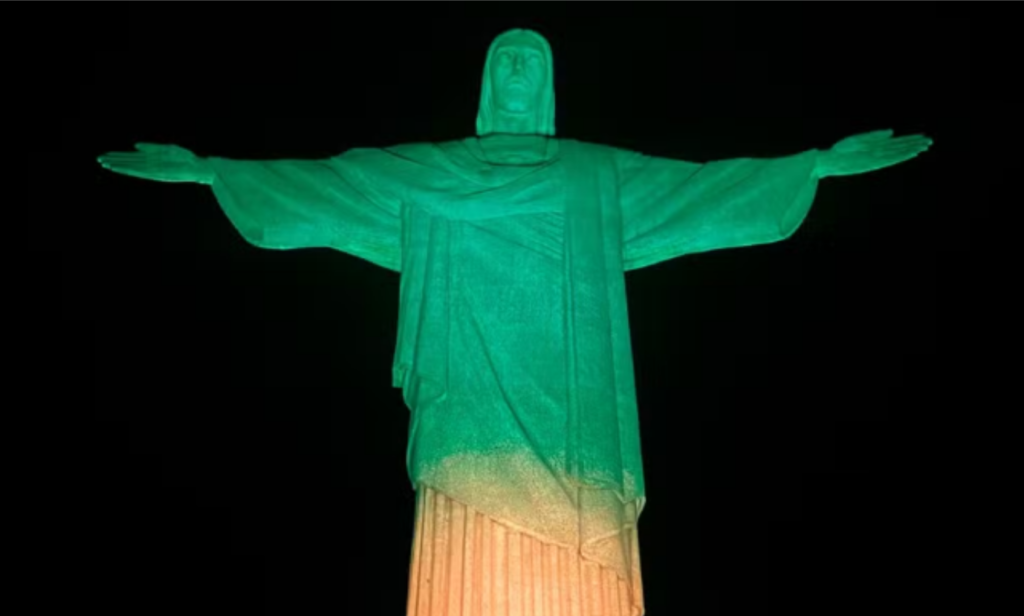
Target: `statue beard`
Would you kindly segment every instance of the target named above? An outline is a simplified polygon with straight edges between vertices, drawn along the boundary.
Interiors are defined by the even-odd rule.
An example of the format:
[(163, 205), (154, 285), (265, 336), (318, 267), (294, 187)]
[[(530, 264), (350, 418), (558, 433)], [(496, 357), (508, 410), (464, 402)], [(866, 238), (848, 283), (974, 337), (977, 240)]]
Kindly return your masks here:
[(511, 92), (505, 91), (497, 101), (496, 110), (500, 119), (500, 123), (510, 128), (514, 127), (515, 131), (507, 130), (501, 132), (534, 132), (539, 130), (540, 120), (537, 116), (538, 102), (536, 93), (518, 92)]
[(538, 96), (536, 92), (531, 93), (524, 88), (507, 87), (503, 90), (499, 97), (499, 107), (508, 113), (521, 114), (529, 113), (535, 109)]

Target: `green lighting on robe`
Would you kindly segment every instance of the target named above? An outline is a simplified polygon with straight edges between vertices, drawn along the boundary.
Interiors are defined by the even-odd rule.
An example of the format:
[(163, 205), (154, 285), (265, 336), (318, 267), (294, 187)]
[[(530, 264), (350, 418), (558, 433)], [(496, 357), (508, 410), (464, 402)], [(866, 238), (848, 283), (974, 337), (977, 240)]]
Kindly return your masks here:
[[(486, 58), (475, 136), (455, 141), (353, 149), (328, 159), (251, 161), (199, 157), (179, 146), (138, 144), (135, 152), (105, 154), (98, 161), (108, 170), (149, 180), (206, 183), (240, 235), (252, 244), (267, 249), (332, 248), (401, 273), (399, 331), (392, 376), (412, 414), (406, 460), (410, 479), (420, 495), (410, 580), (409, 614), (436, 614), (458, 601), (464, 615), (487, 614), (505, 604), (527, 614), (541, 605), (603, 605), (606, 614), (644, 613), (635, 525), (646, 502), (625, 291), (624, 272), (688, 254), (776, 242), (791, 236), (805, 219), (821, 178), (870, 172), (908, 160), (930, 147), (931, 140), (921, 135), (894, 138), (891, 130), (845, 138), (832, 148), (771, 159), (740, 158), (699, 164), (556, 137), (552, 55), (547, 40), (533, 31), (511, 30), (494, 39)], [(459, 549), (430, 552), (439, 542)]]

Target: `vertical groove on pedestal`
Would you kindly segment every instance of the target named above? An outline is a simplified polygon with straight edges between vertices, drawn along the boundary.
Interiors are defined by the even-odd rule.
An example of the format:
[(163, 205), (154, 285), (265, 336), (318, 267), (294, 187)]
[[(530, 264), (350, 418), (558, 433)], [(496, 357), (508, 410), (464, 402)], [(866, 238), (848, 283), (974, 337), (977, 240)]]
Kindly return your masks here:
[[(576, 550), (548, 543), (507, 526), (430, 488), (421, 485), (416, 508), (415, 534), (412, 548), (407, 616), (640, 616), (643, 612), (632, 600), (632, 587), (639, 581), (622, 579), (614, 570), (581, 558)], [(631, 544), (631, 551), (636, 554), (636, 546)]]

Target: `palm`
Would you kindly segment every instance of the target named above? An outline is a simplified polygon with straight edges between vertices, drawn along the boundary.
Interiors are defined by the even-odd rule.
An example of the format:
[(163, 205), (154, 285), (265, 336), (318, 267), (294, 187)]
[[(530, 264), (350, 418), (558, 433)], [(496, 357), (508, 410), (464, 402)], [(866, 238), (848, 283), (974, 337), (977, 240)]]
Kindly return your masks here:
[(927, 150), (932, 143), (931, 139), (923, 135), (915, 135), (893, 138), (893, 130), (884, 130), (860, 134), (841, 140), (829, 150), (822, 153), (819, 163), (819, 174), (825, 176), (853, 175), (877, 170), (907, 161)]
[(137, 143), (135, 152), (110, 152), (99, 157), (98, 161), (104, 168), (114, 172), (139, 178), (165, 182), (199, 182), (204, 180), (207, 174), (206, 166), (203, 160), (190, 151), (179, 146), (142, 143)]

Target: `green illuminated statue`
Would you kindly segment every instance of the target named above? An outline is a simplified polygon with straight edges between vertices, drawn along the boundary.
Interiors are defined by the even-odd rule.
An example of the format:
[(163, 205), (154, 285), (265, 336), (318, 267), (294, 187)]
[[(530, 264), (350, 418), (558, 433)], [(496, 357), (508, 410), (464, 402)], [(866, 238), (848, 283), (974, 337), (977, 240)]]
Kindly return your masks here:
[(329, 159), (249, 161), (199, 157), (178, 146), (137, 144), (137, 151), (102, 155), (98, 162), (111, 171), (155, 181), (205, 183), (244, 239), (265, 249), (332, 248), (401, 273), (399, 330), (392, 377), (411, 413), (406, 466), (418, 496), (408, 600), (408, 615), (573, 614), (636, 615), (644, 613), (636, 527), (645, 496), (623, 273), (687, 254), (775, 242), (789, 237), (807, 216), (820, 178), (869, 172), (909, 160), (932, 144), (925, 136), (894, 137), (891, 130), (845, 138), (833, 147), (774, 159), (742, 158), (698, 164), (555, 137), (552, 53), (546, 39), (533, 31), (513, 30), (496, 37), (486, 57), (475, 136), (457, 141), (350, 150)]

